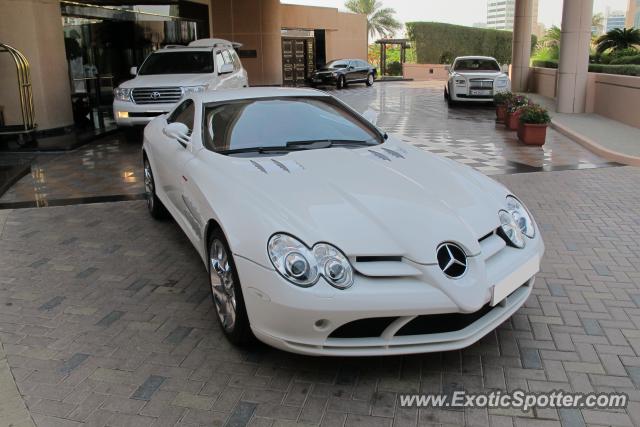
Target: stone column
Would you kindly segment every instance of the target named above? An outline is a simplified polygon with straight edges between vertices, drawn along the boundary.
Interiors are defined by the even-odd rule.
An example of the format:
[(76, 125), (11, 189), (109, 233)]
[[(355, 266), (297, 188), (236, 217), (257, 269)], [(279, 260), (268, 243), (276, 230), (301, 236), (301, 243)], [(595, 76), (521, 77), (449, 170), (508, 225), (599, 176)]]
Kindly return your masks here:
[(531, 0), (516, 0), (515, 5), (515, 10), (512, 47), (511, 83), (513, 91), (527, 91), (531, 50), (531, 28), (533, 8)]
[[(68, 69), (66, 58), (60, 4), (59, 0), (0, 0), (0, 41), (13, 47), (22, 52), (30, 64), (35, 112), (35, 120), (38, 125), (38, 130), (44, 130), (65, 127), (73, 124)], [(20, 124), (22, 119), (19, 105), (15, 67), (8, 54), (0, 54), (0, 105), (5, 106), (5, 117), (7, 124)]]
[(588, 74), (589, 51), (591, 36), (591, 26), (593, 10), (593, 0), (564, 0), (563, 7), (561, 30), (560, 55), (558, 72), (557, 111), (563, 113), (583, 113), (585, 108)]

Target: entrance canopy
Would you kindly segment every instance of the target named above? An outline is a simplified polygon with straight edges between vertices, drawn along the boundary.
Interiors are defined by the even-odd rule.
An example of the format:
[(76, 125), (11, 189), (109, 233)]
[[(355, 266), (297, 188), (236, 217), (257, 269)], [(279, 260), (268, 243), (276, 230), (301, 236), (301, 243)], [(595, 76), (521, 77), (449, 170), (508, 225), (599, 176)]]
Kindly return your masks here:
[(387, 60), (386, 53), (386, 49), (387, 45), (399, 45), (401, 49), (400, 54), (400, 63), (402, 64), (406, 62), (406, 49), (411, 47), (409, 39), (378, 39), (375, 43), (380, 45), (380, 75), (382, 76), (386, 75), (386, 70), (387, 66), (386, 61)]

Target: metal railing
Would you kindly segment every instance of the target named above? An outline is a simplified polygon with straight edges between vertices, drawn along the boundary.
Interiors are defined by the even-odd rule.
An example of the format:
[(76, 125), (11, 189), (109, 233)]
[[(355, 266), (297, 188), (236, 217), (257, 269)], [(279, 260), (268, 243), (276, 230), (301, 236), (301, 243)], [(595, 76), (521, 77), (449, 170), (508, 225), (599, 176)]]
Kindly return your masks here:
[(33, 100), (33, 96), (29, 62), (23, 54), (16, 49), (6, 44), (0, 43), (0, 53), (8, 53), (14, 61), (17, 73), (17, 79), (20, 107), (22, 118), (22, 125), (16, 128), (23, 128), (10, 130), (13, 127), (7, 126), (0, 128), (0, 133), (5, 133), (28, 132), (36, 129), (37, 125), (35, 121), (35, 112)]

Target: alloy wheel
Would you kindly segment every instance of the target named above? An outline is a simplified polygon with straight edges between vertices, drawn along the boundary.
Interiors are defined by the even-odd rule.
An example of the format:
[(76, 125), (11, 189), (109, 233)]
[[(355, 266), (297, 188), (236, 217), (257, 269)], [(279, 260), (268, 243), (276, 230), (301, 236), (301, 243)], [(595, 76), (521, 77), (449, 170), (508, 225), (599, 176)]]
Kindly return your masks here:
[(210, 262), (210, 278), (216, 311), (225, 330), (229, 332), (234, 329), (236, 321), (236, 306), (235, 284), (233, 268), (230, 262), (228, 254), (224, 244), (218, 239), (213, 239), (211, 243), (209, 254)]

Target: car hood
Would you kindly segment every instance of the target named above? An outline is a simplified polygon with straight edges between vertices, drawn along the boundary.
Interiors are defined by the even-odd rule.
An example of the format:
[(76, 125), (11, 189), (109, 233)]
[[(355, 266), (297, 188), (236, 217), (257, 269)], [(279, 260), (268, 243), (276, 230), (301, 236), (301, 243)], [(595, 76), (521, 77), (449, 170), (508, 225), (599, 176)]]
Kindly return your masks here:
[(481, 78), (494, 79), (501, 76), (505, 76), (507, 74), (500, 72), (483, 72), (463, 71), (456, 71), (455, 74), (463, 76), (468, 79), (475, 78)]
[(498, 211), (504, 207), (507, 190), (501, 185), (470, 168), (392, 139), (376, 147), (355, 149), (335, 148), (293, 152), (283, 156), (263, 156), (247, 158), (229, 157), (230, 162), (224, 162), (228, 174), (233, 177), (236, 190), (243, 186), (263, 222), (268, 223), (269, 233), (286, 232), (296, 236), (310, 246), (319, 241), (329, 242), (337, 246), (349, 256), (402, 256), (421, 264), (436, 264), (436, 248), (441, 242), (452, 241), (461, 244), (470, 256), (480, 253), (479, 238), (495, 230), (499, 224)]
[(140, 75), (132, 79), (122, 83), (119, 87), (124, 88), (158, 87), (190, 86), (204, 85), (210, 82), (211, 74), (164, 74), (162, 75)]

